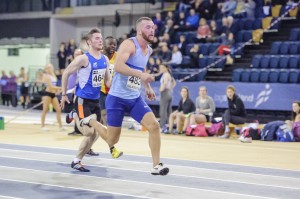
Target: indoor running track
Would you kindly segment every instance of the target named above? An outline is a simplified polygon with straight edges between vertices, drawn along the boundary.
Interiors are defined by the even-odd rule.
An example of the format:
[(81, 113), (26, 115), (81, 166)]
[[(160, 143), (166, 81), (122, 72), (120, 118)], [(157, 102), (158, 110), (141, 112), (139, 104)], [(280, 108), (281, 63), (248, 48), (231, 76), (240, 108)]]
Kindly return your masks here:
[(299, 199), (300, 193), (300, 171), (285, 170), (206, 162), (193, 161), (173, 159), (163, 159), (163, 162), (169, 166), (171, 172), (166, 176), (153, 176), (149, 173), (152, 166), (151, 157), (129, 155), (125, 153), (120, 159), (112, 159), (108, 153), (102, 153), (97, 157), (85, 157), (84, 162), (91, 171), (87, 173), (79, 172), (70, 168), (70, 164), (77, 151), (55, 148), (50, 148), (5, 144), (0, 144), (0, 198), (24, 198), (37, 199), (48, 198), (63, 199), (70, 198), (74, 199), (81, 198), (106, 198), (122, 199), (133, 198), (166, 198), (175, 199), (179, 198), (216, 199), (224, 198), (229, 199), (260, 198), (268, 198)]

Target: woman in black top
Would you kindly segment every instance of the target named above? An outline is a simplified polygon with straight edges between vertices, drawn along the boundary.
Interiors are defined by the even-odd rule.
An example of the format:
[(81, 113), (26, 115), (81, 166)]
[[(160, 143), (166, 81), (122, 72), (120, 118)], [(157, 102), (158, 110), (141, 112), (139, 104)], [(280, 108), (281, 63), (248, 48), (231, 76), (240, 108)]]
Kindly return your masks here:
[(240, 97), (235, 93), (235, 87), (231, 85), (229, 85), (226, 90), (227, 97), (228, 103), (228, 108), (225, 112), (223, 116), (223, 123), (225, 127), (225, 130), (224, 135), (220, 136), (220, 138), (229, 138), (230, 136), (229, 122), (230, 123), (235, 124), (244, 124), (246, 121), (246, 112), (244, 104)]
[[(169, 118), (169, 132), (165, 132), (167, 133), (171, 133), (176, 134), (182, 133), (183, 129), (184, 120), (190, 113), (195, 112), (195, 105), (193, 101), (189, 98), (189, 91), (187, 87), (182, 87), (181, 90), (180, 95), (181, 93), (181, 99), (179, 103), (178, 109), (171, 114)], [(173, 131), (173, 126), (175, 122), (176, 124), (176, 130)]]

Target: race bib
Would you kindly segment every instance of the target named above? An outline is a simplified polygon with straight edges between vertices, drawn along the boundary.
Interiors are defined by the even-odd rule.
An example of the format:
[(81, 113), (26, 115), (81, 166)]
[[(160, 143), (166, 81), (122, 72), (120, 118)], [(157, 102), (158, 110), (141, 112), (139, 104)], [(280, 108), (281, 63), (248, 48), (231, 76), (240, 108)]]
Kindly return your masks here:
[(100, 69), (96, 70), (93, 70), (92, 73), (92, 86), (95, 87), (100, 87), (104, 78), (105, 74), (105, 70), (107, 69)]
[(133, 76), (129, 76), (127, 82), (127, 88), (135, 90), (139, 90), (141, 87), (141, 79), (137, 77)]

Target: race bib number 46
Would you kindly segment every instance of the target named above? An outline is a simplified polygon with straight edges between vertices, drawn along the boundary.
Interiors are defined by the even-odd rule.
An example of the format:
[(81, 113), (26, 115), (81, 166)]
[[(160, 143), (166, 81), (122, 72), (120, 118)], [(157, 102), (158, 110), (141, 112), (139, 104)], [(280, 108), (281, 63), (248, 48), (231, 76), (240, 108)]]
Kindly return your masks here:
[(95, 87), (100, 87), (104, 78), (105, 72), (106, 69), (99, 69), (97, 70), (93, 70), (92, 75), (92, 86)]
[(135, 90), (137, 90), (141, 88), (141, 79), (137, 77), (133, 76), (129, 76), (127, 82), (127, 88)]

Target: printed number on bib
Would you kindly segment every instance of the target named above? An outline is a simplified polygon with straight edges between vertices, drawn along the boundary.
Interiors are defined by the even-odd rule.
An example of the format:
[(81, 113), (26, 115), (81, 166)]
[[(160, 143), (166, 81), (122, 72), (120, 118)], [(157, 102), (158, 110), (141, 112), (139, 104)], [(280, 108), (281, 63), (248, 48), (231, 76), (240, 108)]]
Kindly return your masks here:
[(92, 86), (95, 87), (100, 87), (104, 78), (105, 72), (106, 69), (99, 69), (97, 70), (93, 70), (92, 75)]
[(137, 90), (141, 88), (141, 79), (137, 77), (133, 76), (129, 76), (127, 82), (127, 88), (135, 90)]

